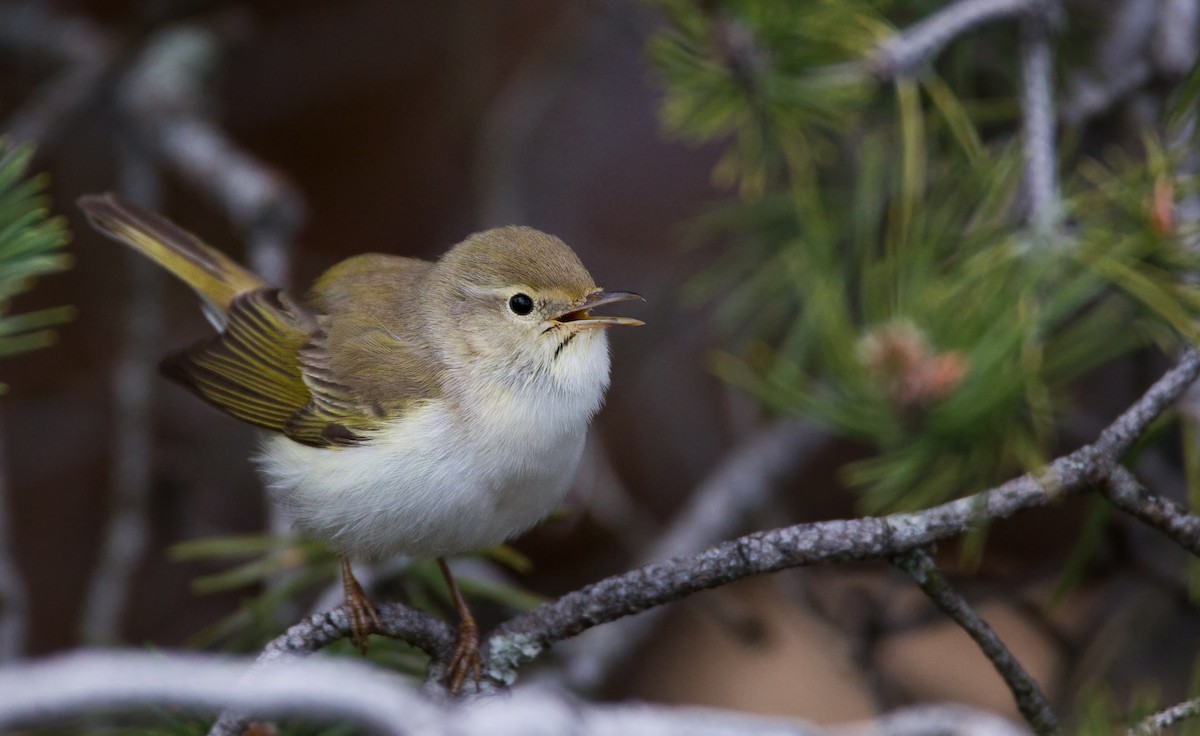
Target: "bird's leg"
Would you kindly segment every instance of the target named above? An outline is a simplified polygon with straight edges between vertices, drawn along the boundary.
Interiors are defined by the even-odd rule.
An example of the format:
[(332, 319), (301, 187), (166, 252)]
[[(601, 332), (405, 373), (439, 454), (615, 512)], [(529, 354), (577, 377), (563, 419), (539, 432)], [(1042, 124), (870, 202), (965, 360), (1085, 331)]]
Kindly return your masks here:
[(345, 604), (349, 613), (351, 628), (351, 640), (365, 656), (368, 646), (368, 636), (374, 631), (382, 631), (382, 623), (373, 605), (354, 576), (348, 558), (342, 556), (341, 563)]
[(454, 601), (459, 619), (457, 639), (447, 673), (451, 695), (457, 695), (468, 675), (472, 676), (477, 689), (481, 678), (481, 662), (479, 652), (478, 628), (454, 579), (444, 558), (439, 557), (437, 562)]

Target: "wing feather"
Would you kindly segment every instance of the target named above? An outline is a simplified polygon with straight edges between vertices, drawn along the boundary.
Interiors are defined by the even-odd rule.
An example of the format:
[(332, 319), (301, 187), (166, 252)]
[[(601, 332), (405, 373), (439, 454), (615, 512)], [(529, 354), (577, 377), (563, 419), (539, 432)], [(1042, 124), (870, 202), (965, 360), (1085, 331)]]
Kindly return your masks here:
[(315, 315), (278, 289), (261, 289), (241, 294), (230, 303), (224, 331), (168, 358), (162, 364), (163, 372), (227, 414), (254, 425), (283, 433), (301, 443), (319, 447), (355, 444), (363, 439), (361, 433), (377, 428), (383, 419), (373, 411), (363, 409), (350, 390), (335, 380), (324, 345), (324, 334)]

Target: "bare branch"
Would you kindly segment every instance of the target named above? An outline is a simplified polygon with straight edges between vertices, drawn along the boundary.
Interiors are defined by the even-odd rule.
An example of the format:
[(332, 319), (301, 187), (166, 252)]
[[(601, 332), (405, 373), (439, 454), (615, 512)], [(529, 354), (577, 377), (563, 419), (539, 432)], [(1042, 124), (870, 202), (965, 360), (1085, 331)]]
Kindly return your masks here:
[(210, 97), (206, 80), (217, 63), (220, 42), (215, 32), (198, 26), (181, 25), (160, 33), (143, 51), (138, 64), (125, 81), (122, 94), (127, 111), (156, 156), (179, 172), (189, 183), (219, 203), (249, 244), (251, 267), (272, 284), (287, 285), (290, 240), (304, 216), (302, 199), (284, 178), (259, 161), (237, 148), (209, 117)]
[[(742, 529), (749, 516), (772, 496), (783, 480), (806, 462), (825, 437), (808, 424), (794, 421), (782, 421), (770, 427), (757, 431), (731, 451), (704, 482), (691, 494), (688, 502), (653, 546), (640, 556), (639, 565), (694, 554)], [(575, 690), (586, 691), (599, 687), (612, 672), (651, 635), (660, 619), (661, 611), (655, 611), (596, 630), (572, 643), (566, 650), (566, 674)]]
[(1129, 471), (1122, 467), (1115, 467), (1106, 482), (1100, 486), (1100, 491), (1112, 504), (1149, 525), (1157, 528), (1182, 547), (1200, 558), (1200, 518), (1173, 500), (1149, 492)]
[[(286, 632), (269, 643), (255, 661), (254, 668), (256, 670), (314, 652), (336, 641), (350, 636), (350, 618), (345, 608), (340, 606), (331, 610), (315, 614), (292, 626)], [(398, 603), (376, 603), (376, 609), (383, 625), (381, 634), (404, 641), (428, 653), (432, 658), (431, 672), (440, 669), (453, 651), (454, 639), (447, 625), (429, 614)], [(231, 708), (221, 713), (209, 732), (210, 736), (237, 736), (244, 731), (249, 719), (230, 704)]]
[(1167, 728), (1180, 722), (1200, 715), (1200, 698), (1193, 698), (1158, 712), (1146, 718), (1128, 731), (1129, 736), (1154, 736), (1161, 733)]
[(1040, 15), (1029, 14), (1022, 19), (1020, 48), (1022, 84), (1021, 98), (1023, 147), (1025, 158), (1025, 184), (1029, 210), (1029, 218), (1036, 234), (1047, 234), (1057, 226), (1061, 214), (1057, 178), (1057, 160), (1055, 148), (1055, 128), (1056, 114), (1053, 89), (1053, 57), (1048, 19)]
[(0, 669), (0, 731), (9, 732), (21, 726), (53, 722), (77, 714), (114, 713), (147, 706), (203, 708), (212, 711), (229, 706), (263, 717), (289, 716), (357, 724), (382, 733), (424, 733), (442, 717), (437, 707), (414, 694), (401, 677), (349, 660), (289, 661), (286, 666), (266, 667), (246, 678), (247, 662), (208, 656), (97, 652), (78, 653)]
[(551, 643), (573, 636), (589, 628), (752, 575), (812, 564), (891, 557), (967, 531), (975, 523), (1002, 518), (1091, 486), (1107, 477), (1119, 457), (1165, 407), (1178, 398), (1200, 373), (1200, 354), (1190, 348), (1179, 362), (1101, 434), (1097, 442), (1058, 459), (1037, 474), (1027, 474), (991, 490), (914, 513), (804, 524), (752, 534), (724, 543), (694, 556), (653, 564), (599, 582), (545, 604), (499, 626), (488, 640), (487, 675), (500, 682), (512, 682), (517, 668), (539, 655)]
[[(109, 642), (119, 639), (120, 627), (135, 575), (149, 538), (148, 508), (152, 482), (154, 366), (161, 347), (163, 324), (161, 306), (165, 280), (153, 265), (132, 251), (123, 254), (132, 275), (130, 298), (126, 301), (122, 338), (110, 378), (116, 414), (114, 431), (111, 436), (113, 460), (109, 481), (110, 500), (102, 541), (85, 599), (80, 626), (84, 641)], [(126, 141), (122, 147), (121, 189), (131, 200), (154, 209), (160, 196), (156, 171), (144, 155)]]
[(1098, 80), (1081, 74), (1073, 77), (1068, 97), (1063, 101), (1059, 113), (1062, 122), (1067, 125), (1076, 126), (1107, 112), (1116, 104), (1149, 82), (1152, 75), (1151, 65), (1142, 59), (1134, 59), (1103, 80)]
[(1163, 410), (1180, 398), (1200, 373), (1200, 351), (1189, 347), (1182, 354), (1177, 365), (1165, 374), (1137, 401), (1132, 405), (1101, 433), (1095, 445), (1097, 450), (1115, 460), (1121, 458)]
[(1156, 67), (1160, 72), (1175, 77), (1182, 77), (1190, 71), (1197, 60), (1198, 48), (1200, 44), (1200, 0), (1161, 0), (1154, 40), (1150, 51)]
[(965, 599), (954, 591), (929, 556), (922, 550), (916, 549), (893, 557), (892, 562), (916, 582), (936, 606), (959, 625), (979, 646), (1008, 686), (1022, 715), (1039, 735), (1060, 734), (1061, 729), (1042, 691), (991, 628), (970, 606)]
[(101, 82), (110, 68), (114, 54), (112, 40), (92, 23), (81, 18), (59, 16), (51, 12), (47, 3), (18, 3), (0, 4), (0, 46), (17, 50), (27, 56), (48, 56), (63, 67), (52, 79), (35, 90), (25, 104), (6, 121), (3, 127), (15, 142), (31, 141), (44, 143), (58, 136), (98, 94)]
[(650, 736), (685, 733), (697, 736), (846, 736), (865, 733), (893, 736), (934, 733), (967, 736), (1019, 736), (1025, 732), (997, 716), (958, 706), (928, 706), (892, 713), (875, 721), (825, 729), (800, 720), (746, 715), (706, 709), (632, 704), (587, 704), (544, 688), (521, 688), (506, 697), (477, 702), (466, 708), (424, 698), (396, 675), (357, 662), (341, 660), (290, 661), (284, 666), (262, 667), (247, 677), (246, 661), (209, 656), (132, 653), (86, 652), (0, 669), (0, 730), (54, 723), (70, 715), (112, 713), (148, 706), (214, 710), (229, 704), (261, 718), (293, 718), (353, 724), (378, 733), (430, 736), (514, 736), (532, 733), (569, 733), (581, 736), (611, 735)]
[(957, 0), (887, 40), (866, 59), (867, 67), (879, 78), (890, 79), (911, 74), (938, 54), (943, 47), (960, 36), (995, 20), (1024, 15), (1043, 10), (1047, 5), (1046, 0)]

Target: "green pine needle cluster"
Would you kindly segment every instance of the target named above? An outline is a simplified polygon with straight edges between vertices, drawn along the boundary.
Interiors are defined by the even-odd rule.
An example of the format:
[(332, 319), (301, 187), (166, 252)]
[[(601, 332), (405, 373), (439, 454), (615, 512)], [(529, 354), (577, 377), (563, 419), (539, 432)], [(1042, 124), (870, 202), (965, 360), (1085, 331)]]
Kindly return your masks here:
[(28, 146), (14, 147), (0, 138), (0, 358), (34, 350), (51, 344), (54, 338), (53, 327), (71, 318), (72, 311), (68, 306), (18, 314), (11, 314), (11, 299), (33, 287), (38, 277), (64, 270), (70, 266), (70, 257), (62, 251), (69, 240), (69, 233), (62, 218), (48, 216), (48, 200), (43, 194), (46, 184), (45, 176), (25, 177), (33, 150)]
[[(1026, 227), (1014, 57), (1008, 87), (997, 93), (996, 70), (948, 53), (945, 62), (916, 78), (880, 85), (850, 71), (889, 31), (883, 13), (907, 19), (922, 17), (921, 3), (732, 1), (719, 3), (658, 2), (670, 25), (650, 42), (650, 52), (665, 88), (662, 118), (669, 131), (691, 140), (729, 143), (713, 177), (720, 184), (737, 184), (741, 198), (691, 223), (689, 240), (710, 247), (716, 264), (691, 282), (689, 297), (718, 304), (718, 320), (735, 344), (714, 359), (715, 371), (780, 413), (803, 415), (875, 448), (875, 455), (844, 469), (867, 511), (916, 508), (979, 490), (1023, 470), (1036, 469), (1053, 450), (1056, 423), (1069, 402), (1071, 381), (1141, 346), (1195, 342), (1200, 293), (1190, 280), (1200, 263), (1175, 215), (1178, 201), (1196, 191), (1194, 178), (1181, 174), (1177, 154), (1148, 134), (1136, 150), (1064, 155), (1062, 226), (1047, 234)], [(1004, 42), (1015, 48), (1015, 27)]]

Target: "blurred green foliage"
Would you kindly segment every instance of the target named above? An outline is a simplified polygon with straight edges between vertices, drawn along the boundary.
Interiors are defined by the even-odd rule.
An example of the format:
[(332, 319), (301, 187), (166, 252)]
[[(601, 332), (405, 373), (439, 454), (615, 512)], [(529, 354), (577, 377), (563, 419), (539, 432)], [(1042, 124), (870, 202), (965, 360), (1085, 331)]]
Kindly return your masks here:
[[(1072, 381), (1121, 355), (1150, 344), (1164, 349), (1195, 340), (1200, 293), (1189, 279), (1200, 264), (1175, 216), (1177, 201), (1196, 192), (1194, 178), (1180, 173), (1179, 154), (1149, 130), (1135, 148), (1062, 154), (1062, 224), (1049, 233), (1025, 226), (1016, 53), (1003, 64), (984, 54), (947, 53), (917, 77), (881, 83), (860, 62), (891, 32), (890, 19), (920, 18), (930, 3), (869, 1), (788, 3), (775, 0), (729, 0), (725, 2), (657, 2), (669, 23), (649, 43), (649, 52), (666, 90), (661, 115), (666, 128), (683, 139), (727, 144), (713, 177), (719, 185), (737, 185), (740, 198), (691, 223), (687, 239), (712, 251), (716, 263), (692, 281), (687, 295), (696, 302), (716, 302), (719, 326), (731, 336), (731, 348), (713, 359), (715, 371), (780, 413), (803, 415), (877, 450), (870, 458), (846, 466), (844, 476), (868, 512), (918, 508), (988, 487), (1020, 471), (1035, 469), (1054, 451), (1056, 422), (1070, 405)], [(1016, 48), (1016, 28), (1010, 26), (1004, 48)]]
[(14, 147), (4, 139), (0, 139), (0, 358), (34, 350), (51, 344), (54, 338), (52, 327), (69, 319), (72, 313), (69, 307), (52, 308), (12, 315), (12, 298), (31, 289), (38, 277), (64, 270), (70, 266), (70, 257), (62, 252), (70, 237), (62, 218), (48, 216), (48, 200), (43, 194), (47, 181), (45, 176), (25, 177), (34, 150), (29, 146)]
[[(327, 544), (289, 535), (267, 533), (197, 539), (172, 546), (171, 558), (178, 562), (206, 561), (220, 571), (194, 578), (192, 588), (198, 594), (245, 590), (246, 597), (239, 609), (194, 635), (188, 644), (200, 648), (219, 646), (229, 651), (255, 652), (295, 621), (283, 621), (278, 613), (296, 601), (310, 600), (321, 591), (334, 588), (340, 593), (340, 558)], [(399, 598), (425, 611), (453, 611), (452, 602), (435, 560), (403, 560), (396, 565), (376, 567), (381, 576), (375, 587), (389, 590), (385, 600)], [(516, 611), (526, 611), (541, 603), (542, 599), (515, 586), (481, 580), (466, 576), (455, 576), (465, 597)], [(401, 642), (385, 637), (373, 637), (367, 658), (419, 678), (424, 675), (427, 655)], [(502, 546), (480, 554), (500, 566), (518, 573), (529, 571), (529, 560), (514, 549)], [(327, 648), (331, 651), (355, 652), (348, 640)]]

